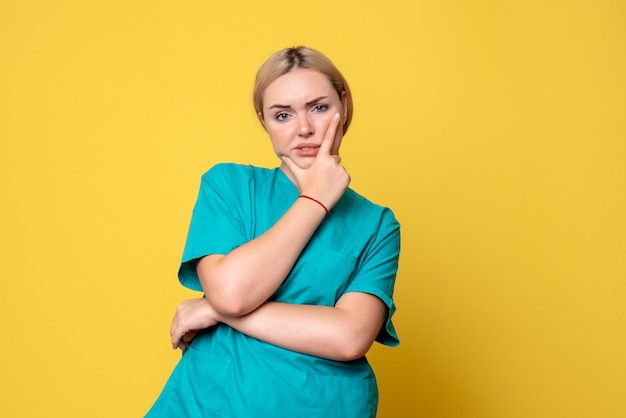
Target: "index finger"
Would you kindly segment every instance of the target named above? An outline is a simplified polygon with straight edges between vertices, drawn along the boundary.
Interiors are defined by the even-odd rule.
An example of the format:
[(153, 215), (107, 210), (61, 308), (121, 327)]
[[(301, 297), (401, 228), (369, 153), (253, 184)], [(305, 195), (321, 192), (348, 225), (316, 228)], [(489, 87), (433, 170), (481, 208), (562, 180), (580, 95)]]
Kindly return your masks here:
[(325, 134), (324, 138), (320, 147), (320, 151), (318, 155), (320, 154), (327, 155), (331, 154), (332, 147), (334, 143), (336, 133), (339, 123), (340, 117), (339, 113), (336, 113), (331, 121)]
[(172, 348), (175, 349), (179, 347), (181, 342), (184, 342), (183, 337), (185, 333), (177, 328), (176, 329), (172, 329), (170, 332)]

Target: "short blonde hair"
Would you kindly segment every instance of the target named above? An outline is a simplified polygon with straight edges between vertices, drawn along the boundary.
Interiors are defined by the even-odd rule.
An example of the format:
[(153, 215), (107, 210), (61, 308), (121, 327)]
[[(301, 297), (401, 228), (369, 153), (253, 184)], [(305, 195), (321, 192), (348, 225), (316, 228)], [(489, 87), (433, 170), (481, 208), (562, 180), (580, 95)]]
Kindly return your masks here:
[(316, 70), (326, 75), (341, 100), (344, 92), (346, 99), (346, 118), (343, 129), (344, 135), (347, 130), (351, 122), (353, 110), (352, 96), (347, 82), (341, 73), (337, 68), (325, 55), (314, 49), (302, 46), (297, 46), (278, 51), (270, 56), (262, 65), (257, 72), (253, 92), (253, 102), (256, 113), (263, 116), (263, 96), (268, 86), (275, 80), (281, 76), (299, 68)]

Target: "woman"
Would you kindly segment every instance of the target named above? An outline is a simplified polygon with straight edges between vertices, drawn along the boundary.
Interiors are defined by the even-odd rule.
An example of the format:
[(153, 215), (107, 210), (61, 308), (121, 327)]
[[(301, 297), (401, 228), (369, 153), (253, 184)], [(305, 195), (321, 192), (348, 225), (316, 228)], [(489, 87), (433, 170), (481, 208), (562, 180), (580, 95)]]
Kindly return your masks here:
[(378, 397), (375, 376), (364, 355), (375, 340), (392, 347), (399, 343), (390, 318), (395, 309), (392, 298), (399, 253), (399, 225), (390, 210), (373, 204), (349, 188), (350, 178), (337, 154), (352, 117), (352, 99), (348, 85), (336, 67), (322, 54), (310, 48), (294, 47), (274, 53), (257, 72), (253, 98), (256, 111), (281, 162), (279, 168), (269, 169), (233, 164), (217, 164), (203, 176), (179, 272), (181, 284), (204, 293), (205, 297), (182, 302), (177, 311), (171, 327), (172, 346), (183, 350), (183, 356), (147, 417), (375, 417)]

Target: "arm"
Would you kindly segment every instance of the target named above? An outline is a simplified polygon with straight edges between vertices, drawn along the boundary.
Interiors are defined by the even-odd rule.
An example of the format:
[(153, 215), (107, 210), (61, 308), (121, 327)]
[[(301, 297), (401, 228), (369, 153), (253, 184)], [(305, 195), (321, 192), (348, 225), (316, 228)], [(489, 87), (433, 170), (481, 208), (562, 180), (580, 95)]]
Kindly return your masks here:
[[(241, 316), (253, 311), (269, 298), (281, 284), (295, 263), (298, 257), (323, 219), (325, 212), (314, 202), (304, 199), (298, 199), (274, 226), (260, 236), (235, 249), (226, 255), (214, 254), (202, 258), (197, 265), (197, 272), (203, 290), (209, 302), (222, 316)], [(295, 177), (298, 189), (304, 194), (314, 197), (321, 201), (329, 208), (335, 204), (348, 186), (350, 179), (346, 171), (339, 163), (339, 157), (330, 154), (334, 140), (339, 118), (335, 118), (328, 128), (318, 154), (311, 166), (303, 171), (285, 156), (284, 162), (291, 174)]]
[(259, 237), (233, 250), (227, 255), (214, 254), (202, 258), (197, 265), (198, 276), (206, 297), (219, 313), (226, 316), (237, 316), (246, 314), (255, 309), (276, 291), (291, 269), (310, 238), (324, 217), (324, 211), (311, 202), (299, 198), (275, 225)]
[(386, 307), (382, 301), (375, 296), (366, 293), (352, 292), (343, 295), (334, 307), (267, 302), (251, 313), (238, 317), (223, 317), (214, 310), (206, 299), (196, 299), (183, 302), (175, 315), (171, 331), (173, 348), (186, 349), (196, 331), (221, 321), (247, 335), (280, 347), (303, 353), (338, 361), (346, 361), (360, 358), (368, 351), (382, 326), (386, 315)]
[(343, 295), (334, 307), (267, 302), (253, 312), (245, 316), (233, 318), (223, 318), (226, 324), (251, 337), (294, 351), (340, 361), (345, 361), (360, 358), (368, 351), (375, 339), (384, 321), (386, 308), (381, 300), (370, 294), (353, 292)]

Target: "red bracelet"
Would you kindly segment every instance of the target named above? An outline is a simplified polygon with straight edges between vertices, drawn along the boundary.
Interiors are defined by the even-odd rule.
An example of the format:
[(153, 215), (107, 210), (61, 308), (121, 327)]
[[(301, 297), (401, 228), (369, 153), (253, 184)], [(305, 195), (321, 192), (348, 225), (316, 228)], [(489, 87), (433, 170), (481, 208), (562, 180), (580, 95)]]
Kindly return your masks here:
[(318, 204), (323, 208), (326, 213), (327, 216), (329, 212), (327, 208), (324, 204), (317, 200), (309, 196), (305, 195), (300, 195), (299, 198), (305, 198), (317, 203)]

